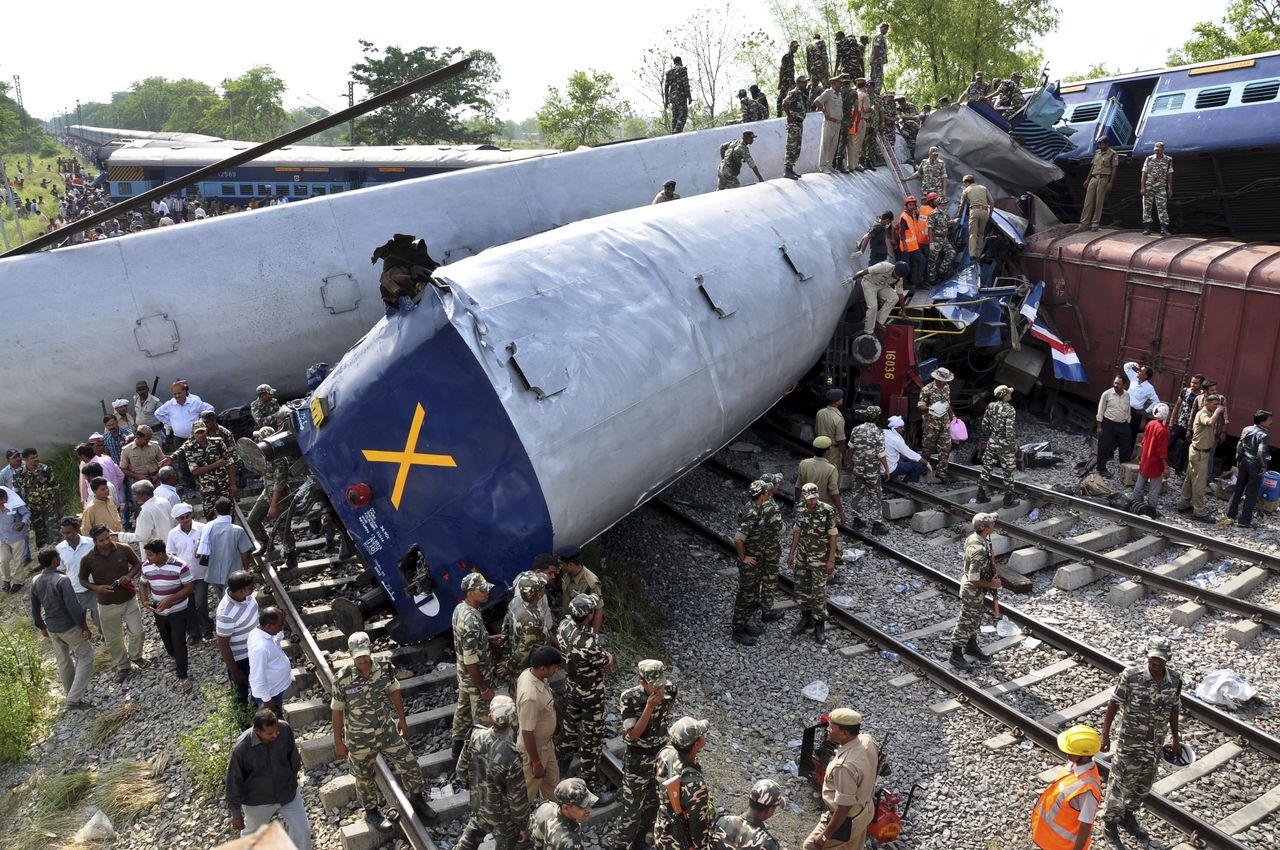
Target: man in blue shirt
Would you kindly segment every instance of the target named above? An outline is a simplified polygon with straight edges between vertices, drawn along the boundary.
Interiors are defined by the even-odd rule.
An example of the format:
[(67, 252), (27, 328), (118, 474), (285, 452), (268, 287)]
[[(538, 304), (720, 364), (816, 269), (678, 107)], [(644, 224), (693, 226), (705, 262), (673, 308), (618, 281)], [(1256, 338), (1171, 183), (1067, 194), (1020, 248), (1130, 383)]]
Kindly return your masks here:
[(26, 560), (24, 556), (30, 519), (29, 509), (15, 491), (7, 487), (0, 487), (0, 576), (3, 580), (2, 588), (4, 592), (15, 593), (22, 587), (22, 572)]

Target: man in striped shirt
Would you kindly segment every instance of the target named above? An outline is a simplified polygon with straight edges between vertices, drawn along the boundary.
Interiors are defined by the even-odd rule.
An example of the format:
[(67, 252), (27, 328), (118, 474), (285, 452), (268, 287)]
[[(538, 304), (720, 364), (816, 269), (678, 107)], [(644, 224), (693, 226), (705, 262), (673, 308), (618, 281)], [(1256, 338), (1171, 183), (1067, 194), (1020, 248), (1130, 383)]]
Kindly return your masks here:
[(166, 549), (173, 557), (187, 565), (194, 583), (187, 620), (188, 642), (193, 645), (213, 635), (213, 623), (208, 610), (207, 567), (202, 565), (196, 553), (204, 523), (194, 521), (192, 505), (178, 501), (169, 511), (174, 524), (166, 538)]
[(141, 605), (153, 612), (157, 629), (167, 654), (175, 661), (179, 689), (189, 689), (186, 626), (188, 599), (194, 587), (194, 578), (187, 566), (167, 553), (165, 541), (155, 538), (145, 544), (141, 580)]
[(228, 671), (228, 676), (236, 690), (239, 705), (249, 705), (249, 666), (247, 642), (249, 634), (258, 626), (259, 610), (254, 594), (255, 580), (252, 574), (241, 570), (233, 573), (227, 579), (226, 590), (216, 610), (215, 627), (220, 655)]

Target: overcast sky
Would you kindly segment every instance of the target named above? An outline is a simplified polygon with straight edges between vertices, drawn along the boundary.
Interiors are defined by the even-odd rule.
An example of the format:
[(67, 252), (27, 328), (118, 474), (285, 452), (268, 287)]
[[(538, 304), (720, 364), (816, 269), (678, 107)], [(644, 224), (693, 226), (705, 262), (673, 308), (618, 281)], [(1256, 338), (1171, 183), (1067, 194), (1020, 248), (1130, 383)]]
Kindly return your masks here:
[[(213, 3), (136, 1), (123, 5), (71, 0), (57, 5), (53, 20), (79, 22), (65, 27), (36, 21), (47, 16), (31, 7), (9, 18), (0, 65), (0, 80), (20, 75), (25, 105), (31, 113), (44, 119), (80, 101), (109, 101), (110, 95), (147, 76), (190, 77), (214, 84), (258, 64), (270, 64), (287, 84), (285, 107), (321, 104), (333, 110), (345, 105), (347, 71), (362, 56), (356, 39), (411, 48), (423, 44), (489, 49), (497, 56), (508, 98), (500, 107), (501, 117), (519, 120), (532, 115), (544, 100), (548, 84), (561, 85), (575, 69), (594, 68), (612, 73), (638, 108), (643, 102), (635, 90), (634, 73), (647, 47), (658, 44), (665, 29), (679, 25), (695, 9), (718, 3), (693, 0), (645, 0), (636, 4), (573, 0), (409, 4), (403, 0), (369, 0), (340, 4), (278, 0), (223, 0)], [(1060, 27), (1042, 44), (1053, 76), (1059, 77), (1103, 62), (1126, 71), (1164, 66), (1166, 49), (1184, 42), (1195, 22), (1221, 19), (1229, 0), (1160, 4), (1156, 14), (1148, 3), (1118, 3), (1113, 0), (1056, 0), (1062, 12)], [(772, 29), (767, 0), (733, 0), (734, 9), (749, 27)]]

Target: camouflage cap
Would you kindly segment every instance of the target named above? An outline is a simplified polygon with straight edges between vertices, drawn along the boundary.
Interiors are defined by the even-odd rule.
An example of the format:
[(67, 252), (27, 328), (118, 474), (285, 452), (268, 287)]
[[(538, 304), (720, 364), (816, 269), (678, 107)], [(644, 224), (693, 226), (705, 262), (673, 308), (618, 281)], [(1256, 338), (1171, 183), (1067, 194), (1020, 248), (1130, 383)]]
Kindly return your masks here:
[(830, 448), (832, 444), (831, 438), (824, 435), (815, 437), (812, 443), (813, 448), (821, 450)]
[(265, 426), (255, 431), (254, 431), (252, 436), (254, 441), (260, 442), (275, 434), (275, 428), (271, 426)]
[(782, 787), (775, 781), (771, 779), (760, 779), (754, 783), (750, 790), (748, 797), (750, 803), (760, 807), (767, 807), (774, 806), (783, 801), (784, 796)]
[(593, 794), (583, 779), (579, 778), (571, 778), (562, 781), (555, 787), (555, 796), (558, 803), (562, 805), (571, 805), (590, 809), (598, 802), (599, 798)]
[(599, 600), (595, 595), (587, 593), (583, 593), (575, 596), (569, 604), (569, 612), (573, 618), (578, 619), (594, 612), (601, 606)]
[(1161, 149), (1165, 149), (1165, 144), (1163, 141), (1159, 141), (1154, 144), (1154, 148)]
[(804, 498), (815, 498), (819, 497), (819, 490), (816, 484), (812, 483), (807, 483), (801, 488), (801, 493)]
[(647, 659), (638, 662), (637, 668), (640, 679), (656, 687), (666, 687), (671, 685), (666, 665), (659, 660)]
[(531, 602), (541, 593), (545, 591), (547, 584), (547, 580), (543, 575), (533, 572), (524, 572), (517, 576), (513, 584), (514, 589), (525, 602)]
[(997, 513), (992, 512), (988, 513), (979, 512), (972, 517), (971, 526), (975, 531), (983, 529), (997, 521), (999, 517)]
[(782, 473), (767, 473), (761, 476), (761, 480), (768, 482), (774, 486), (780, 485), (784, 477)]
[(752, 482), (749, 486), (749, 492), (752, 497), (757, 497), (767, 492), (772, 489), (772, 483), (761, 479)]
[(487, 591), (492, 589), (493, 584), (487, 581), (481, 573), (477, 572), (472, 572), (463, 577), (461, 583), (462, 591), (467, 592), (474, 590), (482, 590)]
[(257, 386), (256, 391), (257, 394), (267, 393), (275, 395), (276, 390), (267, 383), (264, 383)]
[(996, 387), (993, 392), (994, 398), (1002, 398), (1005, 394), (1010, 394), (1014, 391), (1011, 387), (1002, 384)]
[(1151, 639), (1148, 643), (1147, 652), (1147, 657), (1157, 657), (1165, 660), (1169, 660), (1171, 656), (1171, 646), (1169, 640), (1159, 637)]
[(709, 721), (686, 716), (679, 719), (667, 730), (671, 744), (678, 748), (686, 748), (705, 735), (709, 728)]
[(489, 704), (489, 715), (497, 725), (509, 725), (514, 721), (516, 714), (516, 706), (511, 697), (501, 694), (493, 696)]
[(349, 654), (353, 659), (362, 656), (366, 656), (371, 657), (370, 639), (367, 633), (362, 632), (353, 632), (348, 639), (348, 646)]
[(871, 421), (879, 417), (882, 411), (880, 407), (875, 405), (868, 405), (865, 410), (865, 414)]

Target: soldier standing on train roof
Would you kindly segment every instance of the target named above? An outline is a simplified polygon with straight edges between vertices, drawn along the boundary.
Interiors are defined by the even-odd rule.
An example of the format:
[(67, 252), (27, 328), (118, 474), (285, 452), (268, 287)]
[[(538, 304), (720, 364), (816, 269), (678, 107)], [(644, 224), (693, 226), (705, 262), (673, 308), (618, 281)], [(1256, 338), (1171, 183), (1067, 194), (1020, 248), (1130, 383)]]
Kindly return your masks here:
[(1104, 751), (1110, 749), (1112, 724), (1119, 711), (1121, 720), (1118, 744), (1111, 763), (1104, 818), (1104, 833), (1114, 842), (1120, 842), (1118, 827), (1123, 827), (1143, 843), (1147, 841), (1148, 833), (1136, 819), (1135, 813), (1149, 793), (1155, 778), (1167, 727), (1170, 734), (1172, 752), (1180, 752), (1179, 713), (1182, 677), (1178, 671), (1167, 666), (1171, 653), (1169, 640), (1156, 637), (1148, 642), (1146, 662), (1126, 668), (1119, 676), (1104, 719), (1101, 746)]
[[(356, 784), (357, 797), (365, 811), (365, 821), (374, 831), (389, 832), (393, 825), (380, 814), (377, 807), (379, 792), (375, 783), (376, 761), (380, 754), (394, 770), (408, 795), (415, 812), (425, 821), (437, 818), (426, 795), (422, 773), (415, 756), (405, 739), (408, 731), (403, 699), (391, 662), (373, 659), (368, 634), (356, 631), (347, 639), (352, 664), (338, 670), (334, 678), (331, 714), (335, 750), (338, 758), (346, 758)], [(389, 708), (394, 706), (397, 718), (393, 724)]]

